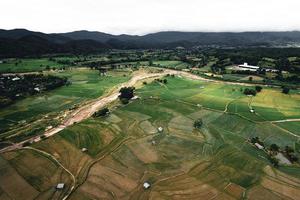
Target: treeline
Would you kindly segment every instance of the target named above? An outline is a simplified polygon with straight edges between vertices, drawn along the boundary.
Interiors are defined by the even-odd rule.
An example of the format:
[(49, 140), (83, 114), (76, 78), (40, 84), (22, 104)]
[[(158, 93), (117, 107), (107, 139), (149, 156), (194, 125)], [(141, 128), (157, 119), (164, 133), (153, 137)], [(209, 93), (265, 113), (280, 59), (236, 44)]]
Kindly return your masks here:
[(111, 47), (103, 43), (91, 40), (73, 40), (63, 43), (56, 43), (45, 39), (38, 36), (27, 36), (18, 39), (0, 38), (0, 58), (15, 57), (39, 56), (46, 54), (56, 54), (63, 53), (80, 54), (84, 54), (99, 53), (109, 49), (111, 49)]
[(266, 58), (275, 59), (274, 64), (276, 69), (281, 70), (300, 72), (300, 59), (298, 58), (292, 61), (287, 58), (292, 57), (300, 57), (300, 48), (241, 48), (235, 49), (222, 49), (212, 50), (209, 54), (219, 59), (218, 63), (214, 66), (218, 66), (221, 68), (227, 65), (234, 64), (241, 64), (245, 62), (251, 65), (259, 65), (259, 62)]

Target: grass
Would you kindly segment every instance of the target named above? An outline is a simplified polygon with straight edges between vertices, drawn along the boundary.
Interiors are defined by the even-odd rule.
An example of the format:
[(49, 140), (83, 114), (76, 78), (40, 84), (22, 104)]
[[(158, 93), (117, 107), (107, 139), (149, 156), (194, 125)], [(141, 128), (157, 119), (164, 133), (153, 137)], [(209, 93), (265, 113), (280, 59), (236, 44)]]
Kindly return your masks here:
[(180, 69), (184, 69), (190, 67), (191, 67), (191, 65), (187, 63), (180, 61), (153, 61), (153, 64), (156, 65), (163, 67), (170, 68)]

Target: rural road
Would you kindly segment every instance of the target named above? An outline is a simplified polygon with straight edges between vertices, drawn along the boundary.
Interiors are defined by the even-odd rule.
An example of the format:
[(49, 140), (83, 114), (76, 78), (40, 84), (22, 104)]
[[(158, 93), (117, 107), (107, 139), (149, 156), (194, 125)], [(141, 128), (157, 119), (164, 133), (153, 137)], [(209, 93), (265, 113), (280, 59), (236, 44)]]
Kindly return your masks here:
[[(114, 101), (118, 98), (119, 94), (119, 90), (123, 87), (129, 87), (133, 86), (138, 82), (145, 79), (150, 78), (161, 77), (168, 74), (172, 74), (180, 76), (194, 80), (200, 80), (204, 81), (221, 83), (237, 85), (250, 86), (254, 84), (241, 83), (235, 82), (227, 82), (200, 77), (200, 76), (186, 72), (169, 69), (158, 68), (162, 70), (162, 73), (152, 73), (138, 72), (127, 82), (119, 85), (115, 88), (108, 94), (92, 101), (85, 105), (75, 110), (58, 126), (46, 131), (44, 134), (46, 137), (50, 137), (61, 131), (67, 127), (84, 120), (90, 117), (96, 111)], [(40, 136), (35, 136), (33, 137), (18, 143), (15, 143), (7, 147), (0, 149), (0, 153), (22, 148), (24, 143), (30, 142), (31, 143), (38, 142), (41, 140)], [(286, 120), (276, 121), (277, 122), (283, 122)]]

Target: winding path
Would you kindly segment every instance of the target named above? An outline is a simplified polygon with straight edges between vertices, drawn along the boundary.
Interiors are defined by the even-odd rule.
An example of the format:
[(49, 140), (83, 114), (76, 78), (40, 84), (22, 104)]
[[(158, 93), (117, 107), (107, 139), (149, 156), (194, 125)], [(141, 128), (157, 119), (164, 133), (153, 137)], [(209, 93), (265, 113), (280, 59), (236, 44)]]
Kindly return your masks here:
[(73, 191), (75, 187), (76, 183), (76, 179), (74, 175), (65, 167), (52, 155), (49, 153), (42, 150), (31, 147), (24, 147), (21, 149), (26, 149), (38, 152), (39, 153), (49, 157), (53, 160), (63, 169), (71, 176), (73, 184), (70, 190), (69, 191), (62, 199), (63, 200), (67, 199)]

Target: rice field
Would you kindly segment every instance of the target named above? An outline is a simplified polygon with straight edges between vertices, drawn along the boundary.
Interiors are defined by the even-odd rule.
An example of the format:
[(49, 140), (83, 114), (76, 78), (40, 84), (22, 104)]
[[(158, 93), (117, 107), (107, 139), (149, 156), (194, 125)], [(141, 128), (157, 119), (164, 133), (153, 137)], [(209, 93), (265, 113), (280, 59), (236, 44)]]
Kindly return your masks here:
[[(300, 192), (300, 169), (298, 164), (276, 168), (272, 167), (267, 154), (249, 144), (247, 139), (258, 136), (268, 146), (275, 143), (282, 147), (286, 146), (299, 147), (298, 138), (290, 133), (298, 134), (298, 123), (275, 123), (271, 121), (299, 117), (299, 94), (283, 95), (279, 89), (264, 88), (261, 93), (254, 97), (245, 96), (242, 92), (245, 86), (189, 80), (179, 77), (166, 77), (168, 84), (162, 84), (154, 81), (136, 90), (136, 94), (141, 98), (132, 101), (127, 105), (122, 105), (117, 102), (110, 107), (112, 113), (107, 117), (91, 118), (67, 128), (58, 134), (31, 146), (54, 155), (76, 178), (77, 186), (69, 198), (73, 200), (87, 199), (223, 199), (298, 199)], [(0, 194), (4, 197), (8, 196), (19, 187), (27, 188), (23, 191), (32, 199), (38, 196), (42, 199), (51, 193), (53, 199), (59, 199), (65, 191), (53, 191), (53, 186), (57, 182), (66, 182), (70, 187), (69, 176), (63, 176), (55, 180), (56, 175), (50, 178), (49, 173), (57, 174), (62, 169), (40, 155), (24, 149), (19, 152), (6, 153), (1, 155), (1, 166), (17, 171), (18, 179), (23, 180), (15, 187), (7, 188), (0, 184)], [(204, 121), (200, 129), (194, 129), (193, 122), (200, 118)], [(36, 167), (38, 163), (50, 170), (46, 173)], [(150, 183), (151, 187), (147, 189), (142, 188), (144, 182)], [(6, 170), (1, 176), (10, 176)], [(250, 107), (256, 110), (254, 114), (249, 111)], [(33, 171), (39, 177), (32, 177)], [(86, 147), (86, 151), (81, 150)]]

